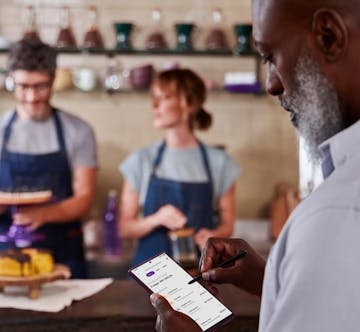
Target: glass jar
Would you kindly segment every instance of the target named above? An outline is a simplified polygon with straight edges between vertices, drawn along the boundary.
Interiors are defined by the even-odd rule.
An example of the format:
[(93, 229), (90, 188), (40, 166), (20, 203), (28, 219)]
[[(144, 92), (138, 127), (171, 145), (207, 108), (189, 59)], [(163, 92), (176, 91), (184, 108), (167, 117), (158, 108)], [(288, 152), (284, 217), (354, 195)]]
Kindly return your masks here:
[(116, 92), (127, 91), (131, 89), (130, 81), (129, 76), (129, 70), (125, 69), (122, 69), (119, 63), (115, 57), (109, 57), (108, 59), (105, 77), (104, 80), (104, 87), (107, 93), (111, 94)]
[(196, 267), (197, 263), (197, 256), (195, 243), (194, 238), (194, 229), (190, 228), (186, 228), (178, 230), (170, 231), (168, 233), (171, 242), (171, 246), (174, 260), (178, 262), (181, 266), (188, 269)]

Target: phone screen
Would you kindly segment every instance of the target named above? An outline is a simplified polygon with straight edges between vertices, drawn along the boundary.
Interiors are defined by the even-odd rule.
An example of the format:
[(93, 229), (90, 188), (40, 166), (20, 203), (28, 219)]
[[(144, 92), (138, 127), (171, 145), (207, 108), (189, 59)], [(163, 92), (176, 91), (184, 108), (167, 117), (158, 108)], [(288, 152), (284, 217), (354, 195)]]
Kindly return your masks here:
[(232, 312), (205, 288), (198, 282), (189, 285), (188, 283), (193, 277), (165, 253), (163, 253), (130, 270), (129, 273), (137, 279), (151, 292), (158, 293), (167, 299), (167, 300), (175, 310), (179, 311), (189, 316), (196, 321), (203, 331), (211, 330), (217, 324), (222, 323), (233, 318)]

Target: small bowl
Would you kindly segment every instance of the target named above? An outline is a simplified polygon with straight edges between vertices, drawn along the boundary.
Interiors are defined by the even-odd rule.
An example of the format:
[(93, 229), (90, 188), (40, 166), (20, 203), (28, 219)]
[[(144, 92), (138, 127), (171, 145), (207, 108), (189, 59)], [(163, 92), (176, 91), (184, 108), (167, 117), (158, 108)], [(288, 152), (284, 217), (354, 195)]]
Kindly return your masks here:
[(152, 65), (151, 64), (147, 64), (145, 65), (139, 66), (131, 69), (130, 72), (130, 81), (133, 88), (133, 89), (140, 90), (144, 90), (149, 89), (150, 86), (154, 75), (154, 69)]

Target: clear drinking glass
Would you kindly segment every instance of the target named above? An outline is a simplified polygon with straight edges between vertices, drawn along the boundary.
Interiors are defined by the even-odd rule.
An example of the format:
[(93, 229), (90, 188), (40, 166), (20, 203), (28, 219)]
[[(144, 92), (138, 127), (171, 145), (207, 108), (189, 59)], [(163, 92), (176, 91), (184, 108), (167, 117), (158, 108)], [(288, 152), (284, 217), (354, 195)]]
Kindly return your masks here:
[(182, 266), (185, 268), (192, 268), (196, 266), (197, 262), (197, 257), (195, 244), (194, 239), (194, 229), (190, 228), (185, 228), (183, 229), (167, 232), (170, 239), (173, 255), (174, 260), (178, 262)]

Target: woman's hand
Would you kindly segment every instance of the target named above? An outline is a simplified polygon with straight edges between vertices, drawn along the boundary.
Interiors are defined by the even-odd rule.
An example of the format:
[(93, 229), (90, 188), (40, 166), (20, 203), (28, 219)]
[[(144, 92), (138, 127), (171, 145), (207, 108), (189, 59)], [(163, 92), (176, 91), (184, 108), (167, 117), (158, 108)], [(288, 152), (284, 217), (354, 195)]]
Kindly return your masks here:
[(196, 244), (199, 248), (201, 251), (205, 246), (207, 241), (213, 234), (211, 230), (204, 228), (202, 228), (198, 230), (194, 236), (194, 239)]
[(169, 204), (163, 206), (156, 212), (154, 216), (157, 220), (158, 224), (163, 226), (169, 229), (169, 230), (173, 230), (182, 228), (185, 225), (186, 221), (186, 216), (178, 209), (174, 206)]
[(188, 316), (184, 314), (174, 310), (164, 297), (154, 293), (150, 297), (151, 302), (157, 313), (156, 327), (156, 331), (161, 332), (198, 332), (202, 330), (197, 323)]
[[(247, 242), (241, 239), (232, 239), (210, 238), (202, 252), (200, 263), (203, 279), (210, 282), (217, 283), (230, 283), (255, 295), (261, 296), (262, 290), (262, 285), (265, 267), (266, 262)], [(249, 253), (243, 258), (236, 260), (231, 266), (223, 268), (214, 268), (219, 264), (242, 251), (245, 250)]]

